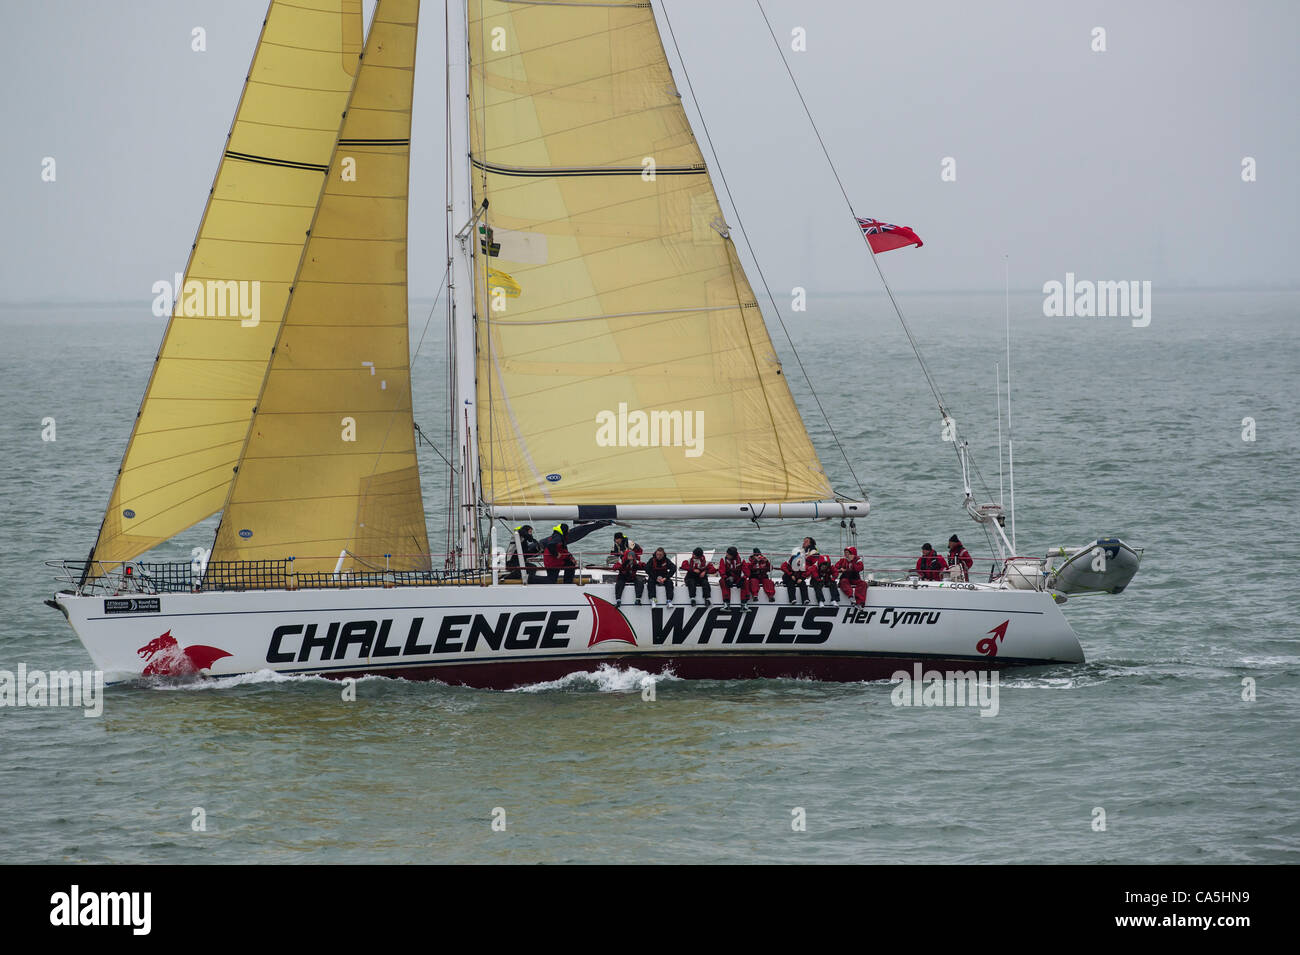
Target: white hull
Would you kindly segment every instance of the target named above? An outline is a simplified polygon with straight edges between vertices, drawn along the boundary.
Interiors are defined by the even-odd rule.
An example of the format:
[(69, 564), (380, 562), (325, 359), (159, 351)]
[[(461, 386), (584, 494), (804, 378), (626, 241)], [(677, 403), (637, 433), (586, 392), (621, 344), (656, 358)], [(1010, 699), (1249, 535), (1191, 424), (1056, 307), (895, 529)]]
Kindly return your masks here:
[(870, 586), (865, 608), (852, 607), (841, 593), (838, 607), (788, 606), (779, 586), (777, 603), (762, 602), (749, 613), (715, 603), (691, 608), (679, 585), (674, 608), (628, 605), (614, 608), (613, 585), (447, 586), (102, 596), (57, 595), (53, 601), (66, 615), (97, 666), (111, 682), (158, 674), (232, 675), (262, 670), (336, 677), (376, 674), (493, 688), (510, 688), (608, 664), (696, 678), (804, 677), (829, 680), (883, 679), (914, 661), (969, 669), (1084, 661), (1080, 644), (1049, 593), (929, 583)]

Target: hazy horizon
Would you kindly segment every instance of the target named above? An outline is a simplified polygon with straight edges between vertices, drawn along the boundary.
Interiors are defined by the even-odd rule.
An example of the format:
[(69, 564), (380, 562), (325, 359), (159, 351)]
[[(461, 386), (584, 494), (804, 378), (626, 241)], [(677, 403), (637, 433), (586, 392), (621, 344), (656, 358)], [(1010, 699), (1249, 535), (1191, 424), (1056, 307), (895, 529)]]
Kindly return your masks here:
[[(845, 0), (765, 0), (764, 5), (858, 214), (914, 227), (926, 246), (889, 253), (880, 262), (898, 293), (1002, 291), (1005, 253), (1014, 290), (1034, 291), (1069, 272), (1093, 280), (1149, 280), (1160, 291), (1296, 289), (1300, 188), (1289, 171), (1300, 148), (1298, 124), (1279, 119), (1279, 105), (1299, 83), (1300, 5), (1260, 0), (1229, 9), (1210, 3), (1097, 3), (1071, 10), (1012, 0), (976, 6), (947, 1), (866, 9)], [(9, 11), (21, 37), (3, 111), (10, 137), (0, 160), (4, 253), (0, 258), (0, 302), (15, 304), (149, 303), (154, 283), (183, 270), (265, 11), (265, 0), (154, 0), (96, 5), (56, 0)], [(778, 302), (798, 285), (812, 298), (880, 292), (878, 280), (755, 2), (653, 0), (678, 87), (710, 167), (725, 172), (741, 216), (736, 217), (718, 175), (714, 184), (733, 227), (743, 222)], [(410, 293), (416, 301), (434, 296), (444, 257), (442, 4), (426, 3), (419, 53), (412, 150)], [(708, 126), (702, 125), (675, 50), (674, 35)], [(44, 157), (56, 159), (57, 180), (41, 181)], [(206, 51), (190, 49), (195, 27), (205, 29)], [(1255, 161), (1257, 181), (1242, 181), (1244, 158)], [(791, 50), (794, 29), (806, 31), (806, 51)], [(945, 157), (955, 160), (956, 181), (941, 179)], [(1105, 29), (1106, 51), (1094, 52), (1096, 27)], [(753, 259), (738, 228), (734, 229), (748, 268)]]

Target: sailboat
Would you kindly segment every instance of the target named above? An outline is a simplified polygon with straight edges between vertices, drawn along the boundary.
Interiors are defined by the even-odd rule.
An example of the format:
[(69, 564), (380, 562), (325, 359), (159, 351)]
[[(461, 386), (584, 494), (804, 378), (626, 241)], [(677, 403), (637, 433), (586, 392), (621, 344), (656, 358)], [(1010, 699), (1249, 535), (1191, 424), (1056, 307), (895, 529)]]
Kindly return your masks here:
[[(967, 669), (1083, 662), (1082, 647), (1058, 606), (1071, 591), (1118, 592), (1137, 569), (1123, 541), (1077, 550), (1054, 572), (1007, 549), (990, 581), (871, 579), (865, 602), (710, 604), (677, 604), (618, 605), (608, 575), (580, 567), (572, 583), (506, 579), (499, 546), (520, 525), (696, 520), (831, 520), (855, 532), (870, 510), (865, 495), (836, 495), (804, 425), (684, 109), (651, 4), (637, 0), (451, 0), (445, 6), (447, 81), (447, 288), (453, 452), (447, 491), (455, 542), (436, 562), (429, 546), (413, 416), (407, 302), (407, 217), (419, 0), (378, 0), (367, 32), (359, 0), (272, 0), (189, 259), (94, 546), (85, 560), (55, 562), (68, 585), (45, 602), (62, 612), (109, 680), (270, 672), (343, 678), (372, 674), (503, 689), (609, 665), (689, 678), (879, 679), (918, 661)], [(221, 517), (211, 552), (181, 563), (149, 561), (146, 552), (217, 513)], [(968, 508), (1005, 541), (999, 504)]]

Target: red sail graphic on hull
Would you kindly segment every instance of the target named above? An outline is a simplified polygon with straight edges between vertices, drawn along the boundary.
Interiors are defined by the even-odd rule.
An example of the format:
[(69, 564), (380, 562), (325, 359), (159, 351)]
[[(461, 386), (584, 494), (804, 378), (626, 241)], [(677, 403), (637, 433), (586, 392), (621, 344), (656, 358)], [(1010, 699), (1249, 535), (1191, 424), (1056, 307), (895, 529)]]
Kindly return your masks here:
[(607, 641), (620, 641), (636, 646), (637, 642), (636, 635), (627, 619), (617, 607), (600, 598), (585, 594), (593, 612), (593, 626), (588, 648)]

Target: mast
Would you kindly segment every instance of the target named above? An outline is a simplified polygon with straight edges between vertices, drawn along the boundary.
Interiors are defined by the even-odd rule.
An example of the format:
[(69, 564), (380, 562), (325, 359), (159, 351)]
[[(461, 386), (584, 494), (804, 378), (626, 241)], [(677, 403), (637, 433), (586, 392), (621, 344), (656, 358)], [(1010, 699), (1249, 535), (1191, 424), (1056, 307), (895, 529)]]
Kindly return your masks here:
[(457, 567), (477, 566), (479, 477), (477, 437), (475, 316), (472, 242), (476, 241), (475, 214), (473, 210), (469, 138), (468, 43), (467, 0), (448, 0), (446, 20), (448, 173), (449, 193), (447, 208), (448, 247), (450, 251), (449, 299), (451, 335), (452, 415), (457, 447), (458, 497), (454, 519), (458, 528)]

